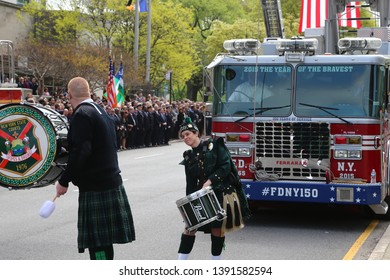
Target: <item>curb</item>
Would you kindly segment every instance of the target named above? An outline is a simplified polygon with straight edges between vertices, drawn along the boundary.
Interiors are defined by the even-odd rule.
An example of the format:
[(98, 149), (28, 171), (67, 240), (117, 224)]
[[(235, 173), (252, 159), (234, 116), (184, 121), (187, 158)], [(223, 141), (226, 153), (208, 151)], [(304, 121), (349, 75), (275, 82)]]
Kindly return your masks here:
[(390, 240), (390, 226), (388, 226), (382, 237), (380, 239), (373, 251), (369, 257), (368, 260), (390, 260), (390, 246), (389, 248)]

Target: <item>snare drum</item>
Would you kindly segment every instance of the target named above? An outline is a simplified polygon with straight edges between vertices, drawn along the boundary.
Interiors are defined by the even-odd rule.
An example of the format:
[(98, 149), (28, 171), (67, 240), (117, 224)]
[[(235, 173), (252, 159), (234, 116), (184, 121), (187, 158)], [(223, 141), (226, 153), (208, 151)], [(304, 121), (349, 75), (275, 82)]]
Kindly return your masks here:
[(52, 184), (59, 178), (63, 171), (68, 159), (67, 144), (68, 123), (65, 117), (53, 110), (48, 108), (25, 104), (8, 104), (0, 107), (0, 186), (16, 189), (28, 187), (42, 187)]
[(186, 225), (187, 230), (192, 231), (202, 226), (212, 222), (216, 220), (220, 221), (226, 218), (226, 214), (224, 210), (220, 205), (214, 192), (211, 187), (207, 187), (209, 188), (202, 189), (187, 196), (176, 201), (177, 206), (181, 214)]

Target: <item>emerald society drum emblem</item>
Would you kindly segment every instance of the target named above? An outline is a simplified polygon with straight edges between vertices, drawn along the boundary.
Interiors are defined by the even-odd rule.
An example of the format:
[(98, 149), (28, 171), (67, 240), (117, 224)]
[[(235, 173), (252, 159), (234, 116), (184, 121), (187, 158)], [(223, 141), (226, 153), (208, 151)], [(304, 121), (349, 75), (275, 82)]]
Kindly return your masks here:
[(34, 186), (34, 183), (44, 176), (50, 168), (56, 154), (56, 134), (52, 122), (37, 108), (32, 106), (19, 104), (11, 104), (0, 107), (0, 186), (21, 187)]

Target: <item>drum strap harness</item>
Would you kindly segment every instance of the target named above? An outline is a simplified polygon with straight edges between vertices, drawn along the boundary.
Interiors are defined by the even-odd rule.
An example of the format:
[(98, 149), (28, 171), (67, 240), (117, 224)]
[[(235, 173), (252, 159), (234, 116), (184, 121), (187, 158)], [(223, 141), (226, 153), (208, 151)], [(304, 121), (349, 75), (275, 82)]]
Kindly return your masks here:
[(201, 170), (200, 178), (198, 183), (199, 185), (198, 187), (202, 188), (204, 183), (205, 172), (204, 163), (205, 154), (207, 149), (208, 144), (207, 141), (202, 141), (202, 152), (200, 156), (199, 157), (199, 163)]
[(97, 110), (100, 115), (103, 113), (98, 109), (97, 105), (93, 102), (87, 101), (85, 101), (80, 104), (82, 105), (87, 104), (91, 105)]

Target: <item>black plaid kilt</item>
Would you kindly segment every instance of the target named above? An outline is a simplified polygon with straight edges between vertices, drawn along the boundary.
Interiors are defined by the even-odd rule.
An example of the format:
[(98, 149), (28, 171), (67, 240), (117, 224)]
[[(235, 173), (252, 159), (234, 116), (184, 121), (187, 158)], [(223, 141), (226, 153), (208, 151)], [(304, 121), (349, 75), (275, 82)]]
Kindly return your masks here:
[(80, 192), (79, 197), (78, 222), (78, 248), (80, 253), (84, 252), (84, 248), (93, 248), (109, 246), (115, 243), (128, 243), (135, 240), (135, 232), (132, 214), (129, 202), (123, 185), (116, 188), (100, 192)]

